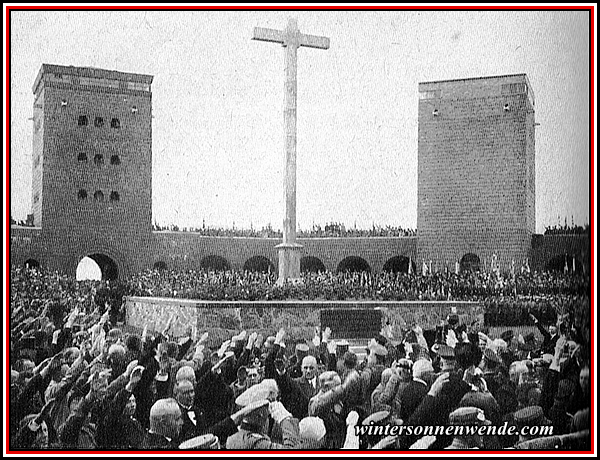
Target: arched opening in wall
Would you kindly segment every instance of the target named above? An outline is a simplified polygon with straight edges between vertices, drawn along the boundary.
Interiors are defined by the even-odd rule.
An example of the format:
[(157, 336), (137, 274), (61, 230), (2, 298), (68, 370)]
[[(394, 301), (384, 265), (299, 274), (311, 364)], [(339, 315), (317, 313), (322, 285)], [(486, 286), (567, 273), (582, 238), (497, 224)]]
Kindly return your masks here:
[(475, 254), (471, 253), (467, 253), (461, 258), (460, 263), (460, 272), (475, 272), (480, 271), (481, 263), (480, 258)]
[(326, 268), (323, 262), (319, 258), (312, 256), (305, 256), (300, 259), (300, 271), (304, 273), (305, 272), (317, 273), (320, 272), (325, 272)]
[(337, 272), (370, 272), (371, 268), (367, 262), (363, 258), (356, 256), (349, 256), (342, 260), (339, 264), (337, 268)]
[(386, 261), (383, 267), (384, 272), (398, 273), (399, 272), (404, 273), (408, 273), (409, 265), (410, 263), (412, 266), (412, 273), (416, 273), (416, 264), (407, 257), (403, 256), (394, 256)]
[(167, 268), (167, 266), (166, 262), (162, 261), (158, 261), (154, 263), (153, 268), (160, 271), (168, 269)]
[(556, 272), (565, 272), (565, 267), (569, 273), (573, 272), (573, 263), (575, 266), (575, 272), (580, 274), (583, 270), (583, 265), (581, 261), (576, 257), (575, 258), (571, 255), (562, 255), (553, 257), (550, 261), (548, 261), (544, 267), (545, 271)]
[(270, 272), (274, 272), (274, 266), (269, 259), (263, 256), (253, 256), (244, 263), (243, 270), (246, 271), (260, 272), (265, 273)]
[(35, 268), (39, 268), (40, 266), (40, 262), (35, 259), (31, 258), (27, 260), (26, 260), (24, 264), (24, 267), (30, 269)]
[(118, 268), (116, 262), (108, 256), (100, 253), (95, 253), (82, 258), (77, 266), (76, 275), (76, 280), (79, 281), (89, 279), (94, 280), (98, 280), (102, 279), (107, 280), (114, 280), (118, 279)]
[(211, 271), (227, 271), (231, 269), (230, 263), (224, 258), (220, 256), (214, 255), (210, 255), (203, 258), (200, 263), (200, 268)]

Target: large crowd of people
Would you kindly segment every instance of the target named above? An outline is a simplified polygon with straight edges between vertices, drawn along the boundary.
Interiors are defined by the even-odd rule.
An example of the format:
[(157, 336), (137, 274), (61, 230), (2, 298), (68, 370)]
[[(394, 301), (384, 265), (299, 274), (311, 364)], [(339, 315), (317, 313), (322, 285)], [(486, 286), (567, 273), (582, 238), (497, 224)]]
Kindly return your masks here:
[(272, 272), (193, 270), (185, 271), (152, 269), (144, 271), (130, 278), (127, 282), (130, 295), (215, 300), (374, 300), (400, 301), (409, 300), (483, 300), (493, 298), (506, 298), (572, 296), (583, 296), (589, 292), (590, 276), (582, 273), (542, 272), (523, 273), (503, 276), (496, 273), (472, 272), (439, 272), (429, 275), (386, 272), (374, 274), (367, 272), (306, 272), (302, 274), (302, 284), (275, 285), (277, 274)]
[[(535, 273), (516, 276), (517, 299), (483, 274), (410, 276), (406, 274), (305, 274), (303, 285), (273, 287), (273, 273), (146, 271), (123, 282), (77, 281), (67, 276), (38, 269), (13, 267), (11, 272), (9, 429), (11, 449), (35, 450), (206, 449), (294, 449), (325, 450), (352, 449), (549, 449), (582, 450), (590, 448), (590, 391), (589, 276), (560, 273)], [(163, 331), (135, 331), (118, 321), (123, 295), (189, 296), (194, 293), (219, 293), (223, 296), (252, 292), (259, 298), (328, 298), (326, 292), (342, 292), (347, 297), (383, 299), (394, 290), (413, 297), (484, 299), (495, 301), (488, 309), (489, 318), (507, 313), (517, 302), (529, 302), (517, 320), (537, 327), (544, 341), (537, 341), (534, 333), (516, 337), (510, 327), (494, 338), (487, 328), (465, 327), (454, 314), (432, 335), (418, 324), (401, 331), (386, 327), (364, 347), (364, 354), (353, 353), (346, 340), (332, 340), (333, 330), (317, 331), (313, 339), (291, 343), (285, 329), (263, 335), (255, 331), (242, 331), (211, 349), (208, 334), (190, 327), (182, 337), (172, 335), (170, 324)], [(455, 434), (447, 427), (466, 426), (514, 427), (510, 434)], [(526, 432), (532, 426), (552, 428), (551, 432)], [(542, 301), (550, 314), (531, 307)], [(437, 426), (438, 433), (418, 431)], [(369, 432), (371, 423), (383, 427)]]
[[(390, 226), (381, 226), (373, 224), (372, 228), (366, 229), (350, 228), (346, 228), (344, 224), (338, 223), (329, 223), (323, 226), (315, 224), (309, 229), (298, 229), (297, 234), (297, 238), (319, 238), (342, 237), (408, 237), (417, 235), (416, 229)], [(283, 232), (279, 229), (273, 229), (270, 224), (259, 229), (249, 228), (251, 229), (236, 228), (235, 225), (230, 228), (206, 226), (204, 223), (202, 227), (186, 227), (173, 224), (169, 225), (161, 225), (156, 222), (153, 226), (153, 231), (161, 231), (190, 232), (197, 233), (203, 236), (218, 237), (233, 237), (270, 238), (279, 239), (283, 238)]]
[(568, 226), (566, 220), (564, 225), (546, 226), (545, 230), (544, 235), (590, 235), (590, 224), (585, 224), (584, 226), (572, 224)]

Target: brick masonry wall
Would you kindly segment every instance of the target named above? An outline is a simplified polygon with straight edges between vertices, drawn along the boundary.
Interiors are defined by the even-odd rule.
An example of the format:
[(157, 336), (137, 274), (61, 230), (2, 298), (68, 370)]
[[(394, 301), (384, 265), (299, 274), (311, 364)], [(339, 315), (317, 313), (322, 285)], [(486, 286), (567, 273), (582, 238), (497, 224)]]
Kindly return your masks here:
[[(141, 270), (151, 248), (152, 188), (152, 101), (149, 83), (146, 90), (128, 88), (132, 82), (152, 82), (150, 76), (112, 72), (95, 69), (43, 65), (34, 86), (35, 95), (34, 118), (40, 121), (41, 129), (34, 133), (34, 163), (38, 149), (42, 151), (43, 163), (34, 170), (34, 194), (43, 189), (43, 196), (38, 209), (34, 205), (35, 224), (42, 227), (42, 253), (52, 267), (59, 267), (73, 274), (81, 258), (87, 255), (104, 254), (115, 260), (119, 273), (126, 274)], [(87, 125), (79, 124), (79, 116), (87, 116)], [(87, 198), (81, 200), (78, 194), (80, 190), (87, 192)], [(101, 192), (103, 200), (96, 200), (95, 192)], [(119, 194), (116, 200), (110, 199), (113, 193)], [(118, 164), (112, 162), (113, 157), (118, 159)], [(96, 155), (101, 161), (96, 163)]]
[[(418, 258), (452, 264), (469, 252), (479, 256), (482, 265), (496, 253), (502, 269), (508, 269), (513, 259), (519, 265), (526, 257), (530, 257), (530, 240), (534, 229), (535, 195), (534, 182), (530, 180), (534, 162), (534, 147), (531, 143), (534, 124), (533, 108), (526, 93), (508, 94), (503, 85), (525, 83), (525, 76), (509, 77), (422, 83), (419, 87), (422, 97), (419, 104), (418, 163)], [(503, 110), (506, 103), (510, 110)]]

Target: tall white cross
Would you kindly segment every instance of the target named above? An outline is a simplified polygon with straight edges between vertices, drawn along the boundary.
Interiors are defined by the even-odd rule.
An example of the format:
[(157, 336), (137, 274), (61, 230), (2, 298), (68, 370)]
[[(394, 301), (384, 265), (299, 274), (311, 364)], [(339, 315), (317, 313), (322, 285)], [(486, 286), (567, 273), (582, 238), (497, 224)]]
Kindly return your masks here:
[(329, 49), (329, 38), (303, 34), (299, 31), (296, 19), (290, 18), (284, 31), (255, 27), (253, 40), (281, 43), (285, 49), (284, 127), (285, 147), (285, 168), (284, 179), (285, 209), (283, 243), (275, 247), (279, 250), (279, 275), (277, 283), (282, 284), (287, 281), (300, 282), (300, 251), (302, 247), (296, 240), (296, 127), (297, 111), (296, 107), (297, 93), (297, 51), (300, 46), (322, 49)]

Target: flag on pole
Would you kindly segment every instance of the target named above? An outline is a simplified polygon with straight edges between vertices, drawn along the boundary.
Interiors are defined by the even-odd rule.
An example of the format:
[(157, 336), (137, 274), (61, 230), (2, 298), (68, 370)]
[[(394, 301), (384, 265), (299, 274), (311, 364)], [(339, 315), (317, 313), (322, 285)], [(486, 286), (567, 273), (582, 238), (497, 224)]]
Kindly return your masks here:
[(413, 273), (412, 264), (412, 258), (410, 257), (409, 256), (408, 273), (410, 275), (414, 274)]
[(572, 270), (574, 274), (576, 270), (576, 265), (575, 256), (573, 256)]
[(568, 266), (567, 257), (565, 254), (565, 262), (564, 269), (564, 273), (568, 273)]
[(423, 258), (422, 265), (422, 276), (426, 276), (428, 268), (426, 263), (424, 259)]
[(432, 273), (433, 267), (432, 261), (431, 259), (429, 260), (428, 273), (430, 274)]
[(456, 261), (455, 266), (455, 274), (458, 275), (460, 271), (460, 265), (459, 261)]
[(528, 263), (528, 258), (526, 258), (526, 263), (525, 268), (527, 273), (529, 274), (531, 270), (530, 271), (529, 261)]

